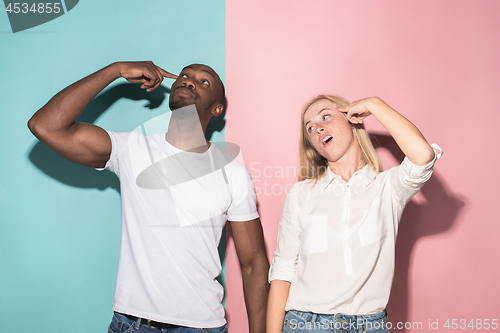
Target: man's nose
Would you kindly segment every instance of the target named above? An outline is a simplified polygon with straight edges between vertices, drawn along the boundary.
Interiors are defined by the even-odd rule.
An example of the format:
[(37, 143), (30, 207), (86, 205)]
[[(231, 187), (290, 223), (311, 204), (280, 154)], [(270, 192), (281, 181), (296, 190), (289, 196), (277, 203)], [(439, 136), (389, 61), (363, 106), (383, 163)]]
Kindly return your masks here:
[(182, 85), (188, 88), (193, 89), (195, 88), (195, 86), (192, 80), (188, 78), (186, 79), (182, 82)]

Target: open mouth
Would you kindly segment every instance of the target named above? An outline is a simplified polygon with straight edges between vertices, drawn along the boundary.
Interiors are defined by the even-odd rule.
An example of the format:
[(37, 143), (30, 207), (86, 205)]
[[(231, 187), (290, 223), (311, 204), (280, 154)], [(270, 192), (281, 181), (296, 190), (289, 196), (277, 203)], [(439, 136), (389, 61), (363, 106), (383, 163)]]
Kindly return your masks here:
[(329, 135), (328, 135), (323, 139), (322, 144), (325, 145), (332, 140), (333, 137)]

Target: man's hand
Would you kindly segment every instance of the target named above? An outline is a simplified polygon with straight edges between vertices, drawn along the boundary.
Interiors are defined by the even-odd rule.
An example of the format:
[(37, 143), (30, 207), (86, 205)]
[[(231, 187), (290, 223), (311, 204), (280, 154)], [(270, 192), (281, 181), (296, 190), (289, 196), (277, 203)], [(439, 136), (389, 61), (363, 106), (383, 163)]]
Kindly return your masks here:
[(177, 79), (177, 75), (172, 74), (157, 66), (153, 62), (149, 61), (142, 61), (140, 62), (121, 62), (117, 63), (119, 71), (119, 75), (124, 78), (130, 82), (135, 83), (142, 83), (141, 88), (145, 89), (149, 92), (159, 87), (165, 77), (173, 79)]

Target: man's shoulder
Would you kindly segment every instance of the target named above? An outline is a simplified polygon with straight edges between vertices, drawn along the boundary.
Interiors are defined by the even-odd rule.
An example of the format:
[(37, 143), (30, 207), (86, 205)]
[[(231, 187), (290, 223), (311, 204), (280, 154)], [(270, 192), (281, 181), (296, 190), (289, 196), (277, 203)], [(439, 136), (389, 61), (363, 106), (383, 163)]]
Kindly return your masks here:
[(136, 131), (110, 131), (106, 130), (106, 131), (114, 141), (118, 144), (138, 144), (142, 145), (147, 141), (158, 141), (164, 137), (164, 133), (161, 133), (147, 136), (140, 132)]

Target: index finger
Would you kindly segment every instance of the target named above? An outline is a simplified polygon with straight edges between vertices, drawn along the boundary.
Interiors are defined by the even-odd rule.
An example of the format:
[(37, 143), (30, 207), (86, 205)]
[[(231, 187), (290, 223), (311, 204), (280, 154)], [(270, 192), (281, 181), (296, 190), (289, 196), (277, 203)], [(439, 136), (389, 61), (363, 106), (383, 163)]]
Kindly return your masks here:
[(173, 79), (175, 79), (179, 76), (170, 73), (161, 68), (162, 67), (156, 66), (162, 75), (165, 77)]

